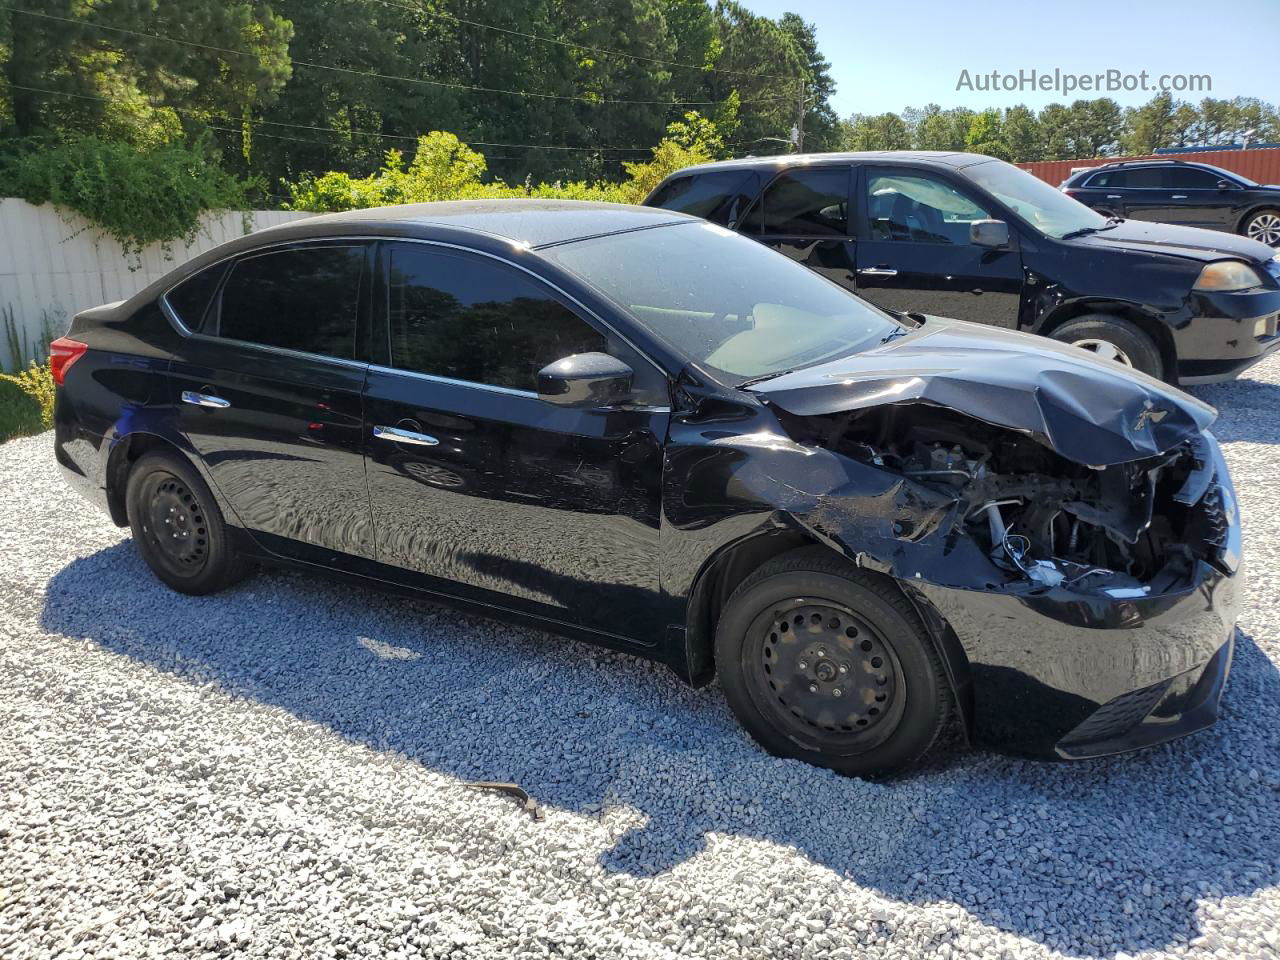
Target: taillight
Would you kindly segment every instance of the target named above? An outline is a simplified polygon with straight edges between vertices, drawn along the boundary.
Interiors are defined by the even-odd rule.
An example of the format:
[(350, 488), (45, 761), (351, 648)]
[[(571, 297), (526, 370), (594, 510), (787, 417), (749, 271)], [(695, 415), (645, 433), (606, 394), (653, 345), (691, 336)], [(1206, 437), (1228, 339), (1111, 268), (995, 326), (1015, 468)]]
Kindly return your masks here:
[(50, 367), (53, 380), (58, 385), (62, 385), (67, 371), (88, 349), (87, 344), (61, 336), (50, 344)]

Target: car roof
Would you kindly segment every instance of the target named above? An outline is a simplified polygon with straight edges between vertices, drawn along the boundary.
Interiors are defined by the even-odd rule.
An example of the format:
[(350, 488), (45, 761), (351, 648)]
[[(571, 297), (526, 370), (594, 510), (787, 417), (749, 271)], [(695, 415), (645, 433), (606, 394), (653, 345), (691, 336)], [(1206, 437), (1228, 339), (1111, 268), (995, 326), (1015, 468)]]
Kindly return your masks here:
[(775, 169), (794, 166), (827, 165), (869, 161), (880, 162), (908, 162), (942, 166), (958, 169), (996, 159), (985, 155), (961, 152), (912, 150), (908, 151), (875, 151), (772, 155), (711, 162), (680, 170), (679, 174), (694, 172), (702, 173), (720, 170), (749, 169)]
[(698, 219), (671, 211), (628, 204), (568, 200), (511, 198), (431, 202), (378, 207), (314, 216), (270, 227), (252, 234), (256, 238), (276, 242), (313, 237), (320, 233), (334, 234), (370, 230), (382, 235), (417, 236), (422, 228), (443, 227), (474, 231), (528, 247), (537, 248), (579, 239)]

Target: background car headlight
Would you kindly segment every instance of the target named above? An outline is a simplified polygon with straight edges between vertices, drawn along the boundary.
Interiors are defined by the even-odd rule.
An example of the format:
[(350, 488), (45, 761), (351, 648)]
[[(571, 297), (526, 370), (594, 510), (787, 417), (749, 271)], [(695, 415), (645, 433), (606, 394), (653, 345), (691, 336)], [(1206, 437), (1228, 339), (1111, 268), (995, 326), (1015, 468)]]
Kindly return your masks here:
[(1194, 287), (1195, 290), (1217, 292), (1244, 290), (1263, 284), (1263, 277), (1252, 267), (1240, 261), (1221, 261), (1205, 265)]

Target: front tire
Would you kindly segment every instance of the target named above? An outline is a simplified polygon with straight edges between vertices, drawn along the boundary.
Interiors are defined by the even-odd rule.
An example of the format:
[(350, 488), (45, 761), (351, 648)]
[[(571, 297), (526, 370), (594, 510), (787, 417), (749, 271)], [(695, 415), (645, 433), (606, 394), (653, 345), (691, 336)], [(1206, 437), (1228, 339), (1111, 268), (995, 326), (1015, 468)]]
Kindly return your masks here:
[(1280, 247), (1280, 209), (1264, 209), (1249, 216), (1242, 225), (1241, 234), (1274, 247)]
[(1164, 362), (1160, 351), (1153, 339), (1134, 323), (1124, 318), (1101, 314), (1094, 314), (1070, 320), (1052, 332), (1051, 338), (1089, 351), (1101, 358), (1110, 360), (1140, 371), (1157, 379), (1164, 379)]
[(142, 456), (130, 470), (126, 490), (126, 509), (134, 541), (147, 564), (160, 580), (176, 591), (196, 595), (209, 594), (225, 588), (241, 578), (246, 570), (232, 546), (229, 532), (211, 491), (191, 465), (175, 454), (153, 451)]
[(728, 702), (747, 732), (773, 755), (800, 759), (851, 776), (879, 776), (912, 766), (933, 745), (952, 711), (952, 693), (937, 652), (908, 599), (890, 579), (858, 570), (822, 547), (793, 551), (771, 560), (742, 582), (724, 607), (716, 632), (716, 664)]

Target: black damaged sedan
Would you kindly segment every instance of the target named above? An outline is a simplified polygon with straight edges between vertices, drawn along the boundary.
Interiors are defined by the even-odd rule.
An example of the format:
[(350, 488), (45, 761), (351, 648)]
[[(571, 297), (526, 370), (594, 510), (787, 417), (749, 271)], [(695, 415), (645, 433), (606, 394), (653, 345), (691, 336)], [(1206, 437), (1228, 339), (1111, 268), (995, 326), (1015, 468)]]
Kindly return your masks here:
[(1209, 428), (1213, 409), (1163, 383), (1044, 339), (964, 322), (890, 316), (782, 255), (706, 222), (660, 209), (546, 201), (497, 201), (408, 206), (308, 219), (248, 236), (195, 259), (126, 301), (82, 312), (54, 347), (56, 455), (65, 475), (132, 535), (155, 575), (178, 591), (200, 595), (229, 586), (257, 563), (290, 565), (429, 597), (655, 659), (696, 685), (717, 675), (740, 722), (767, 750), (861, 776), (911, 765), (952, 725), (972, 742), (1049, 757), (1083, 759), (1165, 741), (1211, 725), (1228, 673), (1241, 590), (1239, 517), (1227, 469)]

